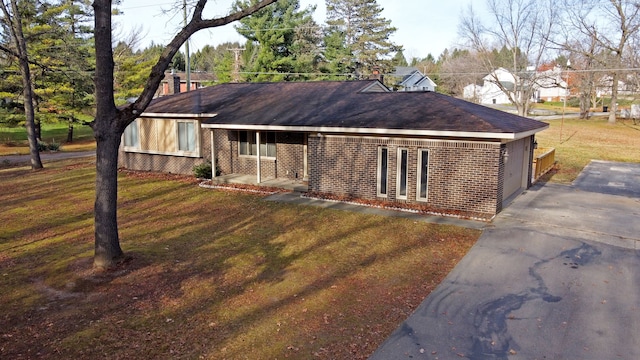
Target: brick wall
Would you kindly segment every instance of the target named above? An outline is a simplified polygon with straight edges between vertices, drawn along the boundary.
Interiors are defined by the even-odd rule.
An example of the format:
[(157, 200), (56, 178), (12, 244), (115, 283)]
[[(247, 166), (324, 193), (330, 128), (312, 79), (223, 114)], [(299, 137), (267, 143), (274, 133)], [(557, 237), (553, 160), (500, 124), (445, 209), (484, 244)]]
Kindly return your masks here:
[(179, 174), (193, 174), (193, 167), (200, 164), (211, 161), (210, 144), (209, 131), (199, 130), (203, 134), (200, 146), (200, 157), (191, 157), (172, 155), (155, 154), (139, 152), (125, 152), (122, 145), (120, 145), (118, 162), (118, 166), (133, 170), (160, 172)]
[[(298, 133), (276, 132), (276, 158), (261, 158), (261, 178), (266, 179), (280, 178), (297, 179), (302, 180), (304, 169), (304, 133)], [(214, 130), (216, 147), (216, 154), (218, 165), (222, 175), (231, 174), (245, 174), (252, 175), (256, 174), (256, 170), (257, 160), (255, 156), (243, 156), (239, 155), (239, 140), (238, 131), (232, 130)]]
[[(311, 191), (348, 196), (365, 199), (422, 204), (447, 211), (461, 211), (492, 215), (499, 211), (502, 201), (499, 189), (501, 165), (501, 148), (499, 143), (460, 141), (449, 141), (337, 136), (309, 136), (309, 183)], [(417, 162), (419, 149), (429, 149), (428, 202), (417, 202)], [(379, 146), (386, 146), (388, 150), (388, 194), (386, 199), (377, 197), (377, 155)], [(397, 200), (397, 168), (398, 148), (406, 148), (408, 152), (408, 169), (407, 200)]]

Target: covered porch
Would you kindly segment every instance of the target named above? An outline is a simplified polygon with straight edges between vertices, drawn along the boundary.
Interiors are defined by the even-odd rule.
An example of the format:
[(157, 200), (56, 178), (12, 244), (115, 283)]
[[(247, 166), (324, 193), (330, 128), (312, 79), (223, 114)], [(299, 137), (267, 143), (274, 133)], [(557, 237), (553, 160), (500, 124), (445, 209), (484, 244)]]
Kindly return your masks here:
[(217, 176), (211, 179), (211, 183), (220, 185), (227, 184), (234, 184), (251, 185), (272, 188), (279, 188), (291, 191), (300, 192), (308, 192), (308, 183), (300, 180), (293, 180), (285, 178), (281, 178), (263, 179), (259, 184), (255, 175), (241, 174), (230, 174), (228, 175)]

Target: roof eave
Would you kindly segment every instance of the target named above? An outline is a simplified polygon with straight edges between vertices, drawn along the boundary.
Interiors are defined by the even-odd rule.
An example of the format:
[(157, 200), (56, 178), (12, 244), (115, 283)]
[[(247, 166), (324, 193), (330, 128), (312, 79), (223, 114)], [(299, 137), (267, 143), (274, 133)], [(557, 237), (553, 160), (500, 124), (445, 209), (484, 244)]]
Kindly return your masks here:
[(253, 125), (231, 124), (210, 124), (202, 123), (201, 128), (232, 130), (276, 131), (306, 132), (321, 133), (347, 133), (356, 134), (410, 136), (443, 137), (472, 138), (510, 140), (516, 140), (530, 136), (549, 127), (547, 126), (538, 129), (517, 133), (477, 132), (449, 131), (402, 129), (366, 128), (337, 127), (321, 126), (293, 126), (271, 125)]
[(152, 118), (158, 118), (181, 119), (195, 119), (212, 118), (219, 115), (215, 113), (209, 114), (211, 113), (197, 113), (199, 114), (193, 113), (161, 113), (143, 112), (139, 117)]

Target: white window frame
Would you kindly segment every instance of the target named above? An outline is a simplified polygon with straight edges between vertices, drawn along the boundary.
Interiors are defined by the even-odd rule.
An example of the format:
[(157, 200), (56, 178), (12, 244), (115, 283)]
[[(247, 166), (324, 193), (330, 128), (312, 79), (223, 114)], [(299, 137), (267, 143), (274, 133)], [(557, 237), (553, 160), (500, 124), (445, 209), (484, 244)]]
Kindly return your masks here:
[[(377, 187), (377, 197), (387, 198), (388, 194), (389, 184), (388, 178), (389, 172), (389, 151), (388, 147), (384, 146), (378, 147), (377, 166), (377, 177), (376, 181)], [(383, 169), (383, 156), (383, 150), (386, 150), (386, 157), (385, 162), (386, 168)], [(383, 194), (382, 190), (383, 180), (385, 187), (385, 191)], [(383, 179), (383, 170), (384, 170), (386, 176)]]
[[(255, 131), (245, 130), (239, 130), (238, 133), (238, 155), (241, 157), (250, 157), (255, 158), (257, 155), (254, 153), (254, 147), (257, 147), (256, 140)], [(276, 159), (277, 155), (277, 149), (276, 132), (260, 132), (260, 157), (267, 159)], [(250, 147), (243, 152), (243, 143), (241, 140), (243, 132), (245, 135), (246, 133), (247, 141), (245, 146), (249, 146)], [(269, 144), (273, 144), (273, 149), (275, 154), (268, 155)], [(270, 136), (273, 136), (273, 142), (269, 143), (267, 141)], [(255, 150), (257, 153), (257, 148)]]
[(123, 142), (125, 151), (136, 151), (140, 150), (140, 132), (139, 123), (137, 119), (136, 119), (128, 125), (125, 129), (123, 135)]
[[(188, 155), (195, 154), (199, 153), (199, 139), (197, 126), (197, 122), (193, 120), (178, 120), (176, 126), (176, 145), (178, 153), (182, 155)], [(180, 124), (192, 124), (193, 128), (193, 149), (181, 149), (180, 142), (181, 137), (180, 130)], [(188, 143), (191, 142), (187, 138)]]
[[(430, 152), (428, 149), (418, 149), (417, 171), (416, 192), (416, 200), (425, 202), (428, 201), (429, 185), (429, 174)], [(425, 196), (422, 198), (421, 193), (423, 172), (426, 172), (425, 176)], [(426, 169), (422, 168), (423, 157), (426, 152), (427, 158)]]
[[(408, 190), (409, 170), (409, 148), (397, 148), (397, 165), (396, 180), (397, 178), (396, 185), (396, 199), (406, 200), (408, 197), (409, 188)], [(406, 159), (404, 179), (405, 183), (405, 194), (401, 196), (402, 171), (402, 151), (406, 152)]]

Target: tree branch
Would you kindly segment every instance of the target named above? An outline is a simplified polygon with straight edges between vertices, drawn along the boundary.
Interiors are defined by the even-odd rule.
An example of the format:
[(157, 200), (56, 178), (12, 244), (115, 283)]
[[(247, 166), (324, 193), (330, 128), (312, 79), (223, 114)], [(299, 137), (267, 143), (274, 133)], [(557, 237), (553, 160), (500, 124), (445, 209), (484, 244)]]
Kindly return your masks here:
[(265, 0), (261, 1), (256, 4), (221, 18), (217, 18), (206, 20), (201, 19), (202, 12), (207, 0), (199, 0), (197, 4), (191, 20), (171, 41), (165, 48), (158, 61), (152, 69), (144, 89), (142, 93), (134, 103), (120, 110), (126, 113), (123, 119), (125, 123), (120, 125), (125, 127), (143, 112), (151, 101), (160, 83), (164, 76), (164, 72), (167, 68), (174, 56), (185, 41), (196, 32), (203, 29), (210, 28), (219, 27), (241, 19), (252, 14), (265, 7), (277, 1), (278, 0)]

